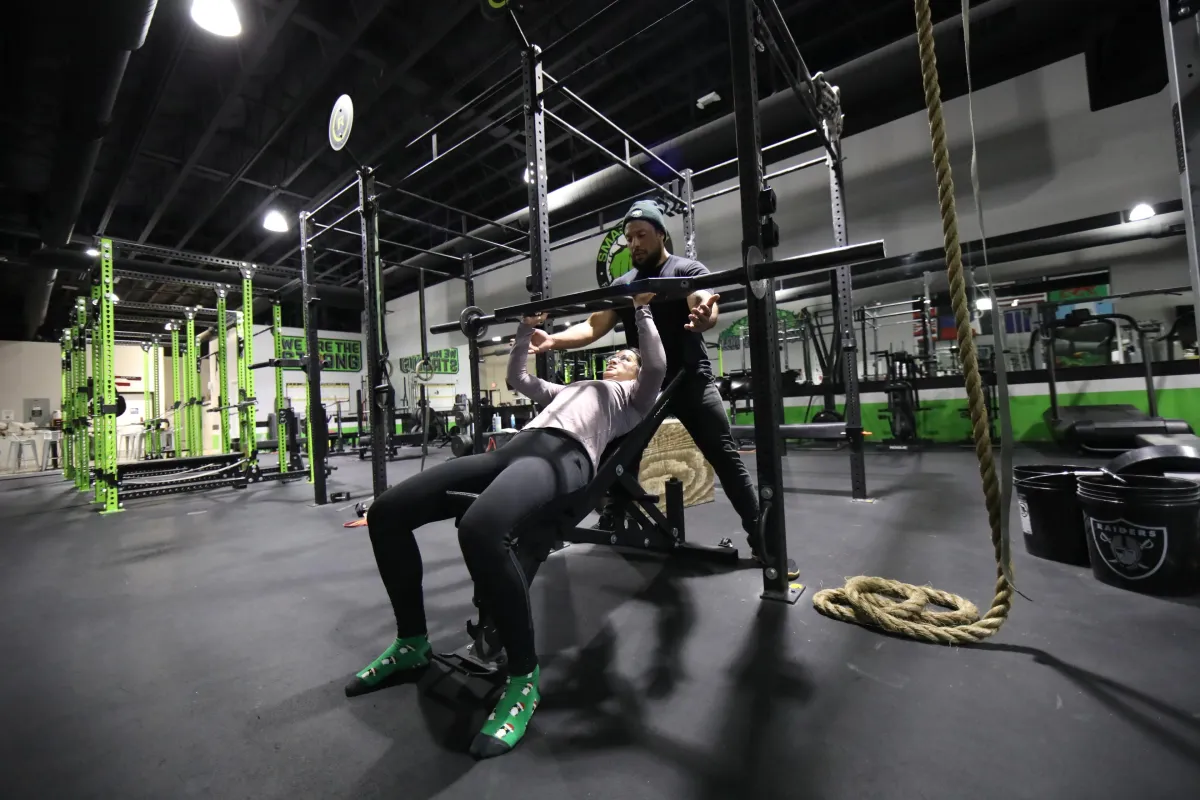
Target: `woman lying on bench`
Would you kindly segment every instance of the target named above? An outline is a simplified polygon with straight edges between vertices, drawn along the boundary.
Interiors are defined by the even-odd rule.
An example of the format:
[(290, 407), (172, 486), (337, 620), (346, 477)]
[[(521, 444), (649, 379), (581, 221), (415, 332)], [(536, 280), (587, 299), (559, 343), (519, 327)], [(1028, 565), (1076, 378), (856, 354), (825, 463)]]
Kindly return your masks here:
[(500, 701), (470, 748), (480, 759), (505, 754), (522, 738), (539, 700), (539, 676), (527, 582), (510, 542), (514, 534), (526, 535), (540, 512), (555, 499), (587, 486), (609, 441), (631, 431), (652, 409), (666, 373), (666, 357), (648, 304), (652, 294), (633, 297), (642, 352), (623, 350), (609, 359), (602, 380), (578, 381), (565, 386), (548, 383), (527, 374), (529, 339), (544, 316), (522, 320), (510, 357), (507, 377), (513, 388), (544, 409), (501, 449), (444, 462), (391, 488), (374, 501), (367, 514), (371, 545), (397, 620), (397, 639), (377, 658), (357, 673), (346, 688), (347, 696), (360, 695), (409, 678), (428, 664), (430, 652), (422, 594), (422, 562), (413, 530), (428, 523), (454, 517), (454, 507), (445, 495), (449, 491), (479, 494), (459, 522), (458, 539), (478, 597), (491, 614), (507, 655), (509, 677)]

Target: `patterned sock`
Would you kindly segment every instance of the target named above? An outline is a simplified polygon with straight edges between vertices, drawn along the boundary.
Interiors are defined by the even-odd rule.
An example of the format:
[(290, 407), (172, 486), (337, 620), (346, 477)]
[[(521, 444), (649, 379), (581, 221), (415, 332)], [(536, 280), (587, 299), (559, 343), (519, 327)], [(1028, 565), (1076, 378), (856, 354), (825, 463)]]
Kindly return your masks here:
[(401, 682), (421, 672), (428, 664), (431, 647), (426, 635), (398, 638), (377, 658), (357, 673), (345, 687), (346, 696), (351, 697), (363, 694)]
[(540, 701), (539, 680), (541, 667), (535, 667), (534, 671), (526, 675), (508, 677), (505, 689), (494, 711), (488, 718), (472, 743), (470, 753), (480, 759), (485, 759), (509, 753), (523, 737), (534, 712)]

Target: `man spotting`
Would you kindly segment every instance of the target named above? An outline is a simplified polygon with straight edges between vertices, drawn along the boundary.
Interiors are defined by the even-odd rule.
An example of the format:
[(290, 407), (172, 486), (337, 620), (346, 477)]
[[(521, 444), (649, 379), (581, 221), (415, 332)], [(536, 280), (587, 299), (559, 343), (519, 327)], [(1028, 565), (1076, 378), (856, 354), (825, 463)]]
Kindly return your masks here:
[[(712, 465), (724, 491), (740, 517), (755, 555), (762, 554), (757, 537), (758, 505), (756, 491), (731, 434), (730, 425), (709, 361), (703, 334), (717, 324), (719, 295), (700, 289), (684, 299), (652, 303), (651, 308), (666, 354), (667, 365), (666, 384), (681, 370), (687, 375), (672, 399), (667, 411), (679, 420), (692, 437), (704, 458)], [(634, 269), (612, 281), (614, 286), (645, 278), (684, 278), (709, 274), (709, 270), (699, 262), (668, 253), (663, 212), (654, 201), (644, 200), (634, 203), (624, 219), (624, 232)], [(535, 354), (553, 350), (570, 350), (588, 346), (623, 323), (628, 347), (638, 347), (639, 341), (634, 315), (623, 310), (608, 310), (592, 313), (587, 320), (554, 335), (537, 330), (531, 341), (530, 352)]]

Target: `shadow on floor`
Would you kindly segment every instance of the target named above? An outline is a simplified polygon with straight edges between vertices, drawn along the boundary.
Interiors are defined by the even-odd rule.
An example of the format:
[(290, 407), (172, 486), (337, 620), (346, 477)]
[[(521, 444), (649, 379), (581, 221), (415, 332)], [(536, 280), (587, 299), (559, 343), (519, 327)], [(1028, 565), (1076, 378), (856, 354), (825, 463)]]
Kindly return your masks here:
[[(1035, 663), (1048, 666), (1058, 672), (1095, 700), (1170, 751), (1185, 758), (1195, 764), (1200, 764), (1200, 719), (1147, 694), (1106, 677), (1063, 661), (1041, 650), (1023, 646), (984, 642), (971, 647), (978, 650), (1020, 654), (1032, 657)], [(1163, 723), (1168, 720), (1175, 724), (1175, 731)]]
[(813, 681), (804, 667), (785, 661), (789, 606), (772, 603), (760, 607), (739, 659), (730, 669), (730, 683), (711, 693), (714, 702), (722, 704), (719, 721), (706, 738), (711, 746), (701, 746), (666, 735), (647, 724), (646, 697), (615, 668), (616, 633), (610, 624), (584, 649), (560, 680), (543, 688), (543, 697), (557, 709), (574, 712), (582, 732), (555, 738), (546, 745), (558, 755), (569, 756), (590, 752), (636, 747), (689, 773), (697, 788), (696, 796), (708, 800), (726, 800), (731, 797), (820, 796), (819, 788), (804, 781), (815, 772), (804, 768), (790, 745), (790, 716), (814, 696)]

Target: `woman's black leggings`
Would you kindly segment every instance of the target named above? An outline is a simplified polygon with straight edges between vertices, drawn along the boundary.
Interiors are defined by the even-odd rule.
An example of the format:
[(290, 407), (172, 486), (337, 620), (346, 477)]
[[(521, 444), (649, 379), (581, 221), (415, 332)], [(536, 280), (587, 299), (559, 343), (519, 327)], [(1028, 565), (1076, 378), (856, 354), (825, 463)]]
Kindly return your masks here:
[[(419, 636), (427, 633), (422, 590), (422, 561), (413, 530), (428, 523), (454, 517), (454, 506), (445, 499), (447, 490), (480, 494), (458, 525), (458, 538), (466, 564), (475, 584), (477, 597), (491, 614), (508, 655), (509, 667), (513, 674), (528, 674), (537, 664), (527, 580), (511, 546), (513, 537), (536, 542), (539, 510), (562, 495), (582, 488), (591, 480), (592, 464), (583, 446), (562, 432), (539, 429), (521, 432), (499, 450), (446, 461), (391, 488), (374, 501), (367, 514), (370, 537), (380, 573), (394, 610), (399, 637)], [(548, 529), (540, 534), (553, 535)]]

